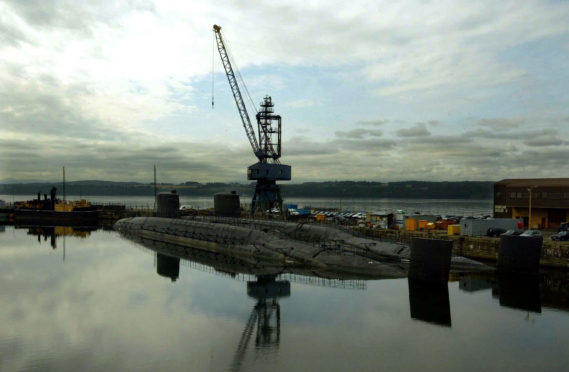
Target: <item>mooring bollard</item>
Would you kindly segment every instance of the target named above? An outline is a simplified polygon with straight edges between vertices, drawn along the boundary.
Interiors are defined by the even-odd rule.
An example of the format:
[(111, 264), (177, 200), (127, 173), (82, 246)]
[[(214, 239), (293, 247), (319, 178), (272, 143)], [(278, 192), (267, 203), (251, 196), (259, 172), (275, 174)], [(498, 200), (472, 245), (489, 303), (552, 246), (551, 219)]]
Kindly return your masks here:
[(512, 272), (535, 273), (539, 272), (539, 264), (543, 239), (542, 237), (527, 236), (519, 235), (510, 235), (502, 234), (500, 237), (500, 245), (497, 269), (503, 272)]
[(174, 189), (171, 193), (159, 193), (157, 203), (157, 217), (174, 218), (179, 218), (180, 213), (179, 210), (180, 207), (179, 196)]
[(423, 238), (412, 238), (410, 248), (411, 253), (410, 258), (409, 278), (419, 280), (430, 282), (447, 282), (450, 269), (450, 265), (452, 252), (452, 241), (448, 240), (443, 240)]

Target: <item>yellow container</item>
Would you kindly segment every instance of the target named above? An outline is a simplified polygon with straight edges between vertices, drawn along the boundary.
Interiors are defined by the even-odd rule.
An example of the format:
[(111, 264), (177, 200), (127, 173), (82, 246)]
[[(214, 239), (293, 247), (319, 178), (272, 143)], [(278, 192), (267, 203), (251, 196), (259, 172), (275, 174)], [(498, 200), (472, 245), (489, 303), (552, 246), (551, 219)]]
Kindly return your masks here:
[(73, 206), (70, 204), (60, 203), (58, 203), (54, 205), (54, 210), (58, 212), (68, 212), (73, 210)]
[(405, 229), (408, 231), (413, 231), (417, 230), (417, 220), (412, 218), (407, 218), (405, 221)]
[(428, 221), (426, 220), (419, 220), (419, 229), (423, 229), (427, 228), (427, 225)]
[(435, 228), (435, 223), (431, 222), (428, 222), (426, 225), (426, 229), (430, 230), (434, 230)]
[(324, 221), (325, 217), (324, 214), (317, 214), (316, 217), (316, 221), (320, 221), (320, 222)]
[(455, 224), (453, 225), (449, 225), (448, 228), (448, 234), (449, 236), (456, 235), (460, 235), (460, 226), (459, 224)]

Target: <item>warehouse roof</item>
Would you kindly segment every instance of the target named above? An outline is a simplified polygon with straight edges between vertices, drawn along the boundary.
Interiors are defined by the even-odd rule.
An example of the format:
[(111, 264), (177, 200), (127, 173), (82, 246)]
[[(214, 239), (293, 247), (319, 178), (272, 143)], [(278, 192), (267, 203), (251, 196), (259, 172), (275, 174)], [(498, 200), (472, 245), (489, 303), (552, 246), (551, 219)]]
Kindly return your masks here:
[(495, 185), (504, 185), (507, 187), (535, 187), (533, 186), (542, 187), (569, 187), (569, 178), (533, 178), (531, 179), (504, 179), (495, 183)]

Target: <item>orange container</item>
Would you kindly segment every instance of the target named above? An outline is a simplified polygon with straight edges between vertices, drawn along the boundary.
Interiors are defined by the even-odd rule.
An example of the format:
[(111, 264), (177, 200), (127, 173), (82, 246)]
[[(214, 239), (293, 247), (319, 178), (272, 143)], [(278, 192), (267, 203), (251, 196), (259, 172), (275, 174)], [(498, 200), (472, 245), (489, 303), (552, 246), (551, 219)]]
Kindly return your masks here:
[(427, 227), (428, 221), (426, 220), (419, 220), (419, 229), (426, 229)]
[(417, 220), (413, 218), (407, 218), (405, 221), (405, 229), (408, 231), (413, 231), (417, 230)]

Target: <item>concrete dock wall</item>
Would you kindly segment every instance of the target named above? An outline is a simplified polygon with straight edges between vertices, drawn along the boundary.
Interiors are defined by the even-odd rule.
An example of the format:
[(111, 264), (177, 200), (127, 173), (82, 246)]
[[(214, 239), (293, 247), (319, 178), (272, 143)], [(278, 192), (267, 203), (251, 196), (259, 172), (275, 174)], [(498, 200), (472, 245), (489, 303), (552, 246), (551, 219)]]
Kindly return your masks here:
[[(375, 229), (355, 227), (354, 230), (363, 235), (379, 239), (406, 243), (410, 243), (412, 237), (430, 237), (438, 239), (453, 240), (453, 246), (452, 250), (453, 255), (462, 256), (474, 259), (480, 259), (493, 261), (497, 261), (500, 244), (500, 238), (460, 236), (448, 236), (445, 232), (417, 231), (406, 231)], [(546, 267), (569, 269), (569, 244), (566, 242), (556, 242), (549, 240), (544, 240), (540, 260), (540, 265)]]

